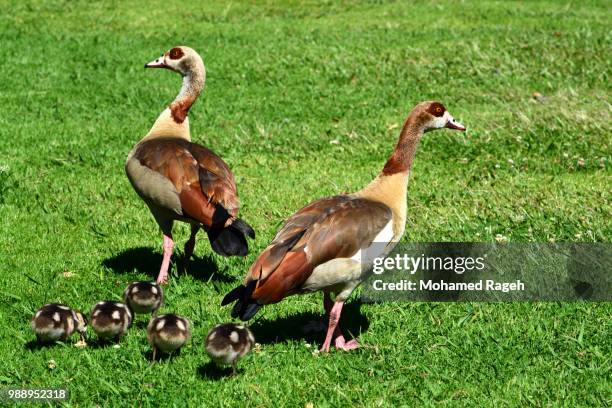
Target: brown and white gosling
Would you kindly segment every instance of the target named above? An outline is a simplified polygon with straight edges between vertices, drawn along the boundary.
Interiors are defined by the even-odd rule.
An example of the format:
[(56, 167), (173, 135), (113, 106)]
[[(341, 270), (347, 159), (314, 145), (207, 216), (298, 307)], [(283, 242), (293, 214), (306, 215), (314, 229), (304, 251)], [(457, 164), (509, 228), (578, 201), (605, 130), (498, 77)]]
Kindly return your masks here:
[(191, 328), (188, 320), (183, 317), (173, 314), (165, 314), (152, 319), (149, 323), (147, 329), (147, 339), (153, 350), (152, 360), (155, 361), (157, 352), (169, 353), (178, 350), (188, 341), (191, 336)]
[(121, 302), (109, 301), (101, 301), (94, 306), (91, 312), (91, 326), (100, 339), (106, 340), (109, 339), (119, 339), (127, 330), (131, 326), (133, 319), (133, 313), (127, 305)]
[(83, 314), (65, 305), (53, 303), (45, 305), (37, 311), (31, 321), (31, 326), (39, 342), (52, 342), (58, 340), (65, 340), (71, 336), (75, 331), (79, 333), (81, 337), (81, 341), (85, 341), (87, 325), (87, 320)]
[(163, 292), (161, 286), (154, 282), (144, 281), (138, 281), (130, 284), (125, 290), (123, 294), (123, 300), (132, 310), (136, 314), (146, 314), (150, 313), (156, 317), (157, 311), (163, 302)]
[(207, 353), (214, 362), (219, 365), (232, 365), (232, 375), (236, 374), (236, 365), (237, 361), (249, 352), (255, 344), (255, 340), (253, 334), (246, 326), (229, 323), (225, 324), (219, 324), (210, 330), (205, 341), (205, 348)]

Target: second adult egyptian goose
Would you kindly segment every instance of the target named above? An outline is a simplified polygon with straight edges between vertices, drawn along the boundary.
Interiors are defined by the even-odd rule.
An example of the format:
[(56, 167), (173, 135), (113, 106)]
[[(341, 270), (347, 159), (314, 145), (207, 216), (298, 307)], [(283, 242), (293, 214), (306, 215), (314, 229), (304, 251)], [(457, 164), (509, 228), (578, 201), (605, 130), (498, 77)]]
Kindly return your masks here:
[(237, 217), (239, 203), (234, 176), (226, 163), (209, 149), (191, 142), (188, 117), (189, 110), (202, 91), (205, 81), (205, 68), (201, 57), (192, 48), (182, 46), (173, 48), (145, 66), (147, 68), (165, 68), (183, 75), (183, 85), (177, 97), (160, 115), (147, 135), (129, 153), (125, 167), (128, 178), (136, 191), (149, 207), (164, 236), (162, 264), (157, 279), (157, 283), (166, 283), (170, 258), (173, 251), (172, 227), (175, 220), (191, 223), (191, 235), (185, 246), (185, 261), (190, 258), (194, 250), (196, 234), (201, 227), (206, 231), (214, 251), (225, 256), (245, 256), (248, 252), (246, 236), (254, 237), (254, 231), (247, 223)]
[[(464, 131), (465, 127), (456, 121), (440, 102), (421, 102), (411, 111), (403, 127), (396, 147), (380, 174), (368, 185), (356, 193), (323, 198), (312, 203), (301, 209), (287, 220), (270, 245), (262, 252), (249, 269), (243, 284), (228, 293), (222, 301), (222, 306), (235, 301), (231, 316), (247, 321), (264, 305), (278, 302), (287, 296), (321, 290), (324, 294), (324, 307), (329, 316), (329, 323), (326, 337), (320, 351), (328, 352), (333, 339), (336, 348), (348, 350), (358, 347), (356, 339), (346, 342), (338, 324), (344, 303), (355, 289), (369, 274), (371, 261), (390, 252), (404, 234), (407, 206), (407, 189), (410, 169), (415, 155), (418, 143), (424, 132), (444, 127)], [(335, 295), (335, 302), (330, 299), (330, 292)]]

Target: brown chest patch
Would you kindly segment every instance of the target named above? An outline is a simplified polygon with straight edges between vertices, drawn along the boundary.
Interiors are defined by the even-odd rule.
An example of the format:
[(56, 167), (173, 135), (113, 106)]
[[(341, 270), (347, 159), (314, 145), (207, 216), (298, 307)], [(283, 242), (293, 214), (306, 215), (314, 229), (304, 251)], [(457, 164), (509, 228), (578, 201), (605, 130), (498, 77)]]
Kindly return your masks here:
[(179, 124), (183, 123), (187, 117), (190, 108), (192, 104), (192, 100), (186, 100), (188, 99), (177, 102), (173, 102), (170, 106), (170, 110), (174, 121)]

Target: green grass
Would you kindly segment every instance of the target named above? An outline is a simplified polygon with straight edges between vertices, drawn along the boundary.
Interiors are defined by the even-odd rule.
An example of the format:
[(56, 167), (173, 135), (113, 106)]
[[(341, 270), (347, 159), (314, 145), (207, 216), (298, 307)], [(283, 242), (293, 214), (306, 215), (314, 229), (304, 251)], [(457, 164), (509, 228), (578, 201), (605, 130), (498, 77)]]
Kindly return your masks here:
[[(210, 326), (229, 319), (229, 310), (218, 307), (221, 299), (241, 278), (260, 250), (270, 241), (283, 219), (311, 200), (326, 195), (359, 189), (377, 174), (395, 143), (402, 120), (418, 101), (438, 99), (469, 129), (466, 135), (445, 131), (426, 134), (418, 150), (408, 195), (409, 214), (405, 242), (458, 241), (492, 242), (499, 233), (513, 242), (611, 241), (610, 169), (611, 124), (610, 77), (612, 9), (609, 2), (496, 2), (422, 1), (406, 3), (356, 2), (206, 2), (196, 7), (174, 0), (153, 2), (2, 2), (0, 21), (0, 322), (0, 387), (68, 387), (72, 395), (66, 406), (160, 405), (341, 406), (455, 405), (548, 406), (611, 405), (611, 303), (559, 303), (467, 304), (403, 303), (359, 304), (357, 295), (346, 309), (345, 322), (367, 347), (355, 352), (314, 356), (312, 352), (322, 341), (324, 332), (302, 333), (304, 324), (323, 320), (320, 294), (292, 298), (264, 309), (252, 327), (262, 348), (241, 361), (239, 377), (218, 378), (203, 350), (203, 338)], [(156, 275), (161, 258), (161, 234), (147, 209), (132, 190), (122, 168), (127, 154), (178, 90), (180, 77), (165, 71), (144, 71), (142, 65), (176, 44), (191, 45), (203, 55), (208, 71), (206, 91), (190, 113), (193, 139), (220, 153), (236, 174), (244, 217), (259, 234), (247, 259), (217, 257), (201, 235), (189, 273), (176, 275), (181, 250), (175, 253), (164, 309), (188, 316), (195, 326), (192, 341), (173, 359), (149, 366), (143, 316), (117, 347), (78, 349), (69, 344), (31, 351), (29, 318), (44, 302), (61, 301), (87, 312), (96, 301), (118, 297), (128, 282)], [(189, 234), (186, 225), (174, 227), (179, 249)], [(545, 95), (542, 103), (531, 96), (535, 91)]]

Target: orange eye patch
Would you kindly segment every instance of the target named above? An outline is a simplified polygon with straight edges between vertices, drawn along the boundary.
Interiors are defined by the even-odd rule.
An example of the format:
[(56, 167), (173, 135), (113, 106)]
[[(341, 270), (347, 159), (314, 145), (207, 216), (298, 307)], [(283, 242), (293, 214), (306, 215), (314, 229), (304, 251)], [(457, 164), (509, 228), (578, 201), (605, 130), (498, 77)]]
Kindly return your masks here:
[(431, 104), (427, 110), (427, 112), (434, 116), (439, 117), (443, 116), (443, 115), (446, 110), (442, 104), (438, 102), (435, 102)]

